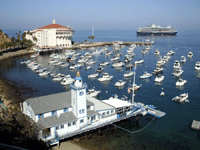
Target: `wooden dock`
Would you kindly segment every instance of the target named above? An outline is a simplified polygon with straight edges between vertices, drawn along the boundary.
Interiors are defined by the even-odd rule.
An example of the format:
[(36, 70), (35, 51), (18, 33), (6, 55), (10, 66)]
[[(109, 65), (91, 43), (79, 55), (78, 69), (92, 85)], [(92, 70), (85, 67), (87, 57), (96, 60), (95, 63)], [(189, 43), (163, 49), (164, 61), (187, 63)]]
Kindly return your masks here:
[(191, 127), (193, 130), (200, 130), (200, 121), (193, 120)]

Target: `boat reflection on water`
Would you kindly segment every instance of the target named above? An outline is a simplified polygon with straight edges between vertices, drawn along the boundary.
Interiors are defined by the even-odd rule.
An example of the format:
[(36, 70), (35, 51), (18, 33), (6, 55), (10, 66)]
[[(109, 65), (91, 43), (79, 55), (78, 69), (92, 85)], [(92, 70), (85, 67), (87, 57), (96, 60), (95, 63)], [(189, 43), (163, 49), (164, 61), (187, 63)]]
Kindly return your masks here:
[(122, 72), (123, 71), (123, 67), (115, 67), (114, 70), (116, 70), (118, 72)]
[(160, 82), (155, 82), (156, 87), (157, 86), (161, 86), (162, 85), (164, 81)]
[(118, 89), (122, 89), (126, 86), (124, 85), (122, 86), (114, 86)]
[(177, 89), (182, 90), (184, 89), (184, 86), (176, 86)]
[(103, 86), (104, 87), (108, 87), (110, 82), (110, 80), (106, 81), (100, 82)]

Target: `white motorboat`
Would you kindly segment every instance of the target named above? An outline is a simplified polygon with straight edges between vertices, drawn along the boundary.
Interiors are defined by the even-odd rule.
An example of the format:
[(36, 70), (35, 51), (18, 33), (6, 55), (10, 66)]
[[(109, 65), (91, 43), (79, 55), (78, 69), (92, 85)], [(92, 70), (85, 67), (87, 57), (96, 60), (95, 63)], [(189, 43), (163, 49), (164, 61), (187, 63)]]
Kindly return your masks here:
[(97, 70), (97, 72), (102, 72), (104, 69), (101, 65)]
[(31, 54), (31, 58), (35, 58), (39, 56), (39, 52), (36, 53), (32, 55)]
[(64, 85), (68, 85), (74, 82), (74, 81), (73, 77), (72, 79), (70, 75), (66, 75), (66, 77), (64, 77), (61, 83), (61, 85), (66, 86)]
[(176, 86), (184, 86), (187, 81), (187, 80), (180, 79), (176, 82)]
[(113, 52), (107, 51), (105, 55), (108, 56), (112, 54), (112, 53)]
[(181, 63), (185, 63), (186, 61), (186, 57), (185, 56), (181, 56)]
[(172, 50), (171, 50), (166, 54), (169, 56), (173, 55), (175, 52)]
[(144, 49), (140, 52), (143, 54), (149, 53), (148, 52), (148, 51)]
[(74, 70), (77, 68), (77, 65), (73, 63), (73, 65), (72, 63), (69, 67), (69, 69)]
[(163, 68), (157, 68), (151, 73), (156, 74), (158, 74), (163, 73), (161, 72), (165, 69)]
[(165, 65), (165, 60), (164, 62), (162, 58), (161, 60), (159, 60), (156, 64), (157, 67), (161, 67), (161, 66)]
[(154, 53), (155, 55), (159, 55), (160, 53), (160, 52), (157, 48)]
[(81, 58), (76, 62), (81, 63), (86, 63), (88, 60), (89, 59), (84, 57), (82, 58)]
[(102, 77), (98, 79), (98, 81), (103, 82), (104, 81), (108, 81), (112, 79), (114, 77), (112, 76), (111, 76), (107, 73), (103, 73), (103, 76)]
[(130, 57), (134, 57), (136, 55), (132, 52), (128, 52), (128, 55), (124, 55), (127, 56), (130, 58)]
[(69, 66), (69, 63), (65, 62), (64, 62), (60, 64), (60, 67), (65, 67)]
[(90, 79), (98, 77), (98, 73), (93, 73), (95, 74), (88, 75), (89, 80)]
[(102, 91), (97, 91), (93, 89), (95, 88), (91, 89), (88, 89), (88, 90), (87, 94), (93, 97), (95, 97)]
[(120, 80), (116, 82), (115, 85), (117, 87), (124, 86), (126, 83), (126, 81), (125, 81)]
[(133, 86), (131, 85), (130, 89), (132, 92), (134, 87), (134, 91), (139, 90), (142, 85), (142, 84), (139, 85), (135, 84)]
[(126, 67), (126, 69), (132, 68), (133, 66), (133, 64), (127, 64)]
[(127, 55), (128, 56), (125, 56), (124, 62), (126, 63), (131, 61), (132, 60), (131, 56)]
[(80, 56), (82, 54), (80, 53), (76, 53), (76, 52), (72, 55), (75, 57)]
[(166, 93), (162, 92), (161, 91), (160, 96), (164, 96), (165, 94)]
[(43, 71), (45, 72), (41, 72), (40, 71), (39, 76), (46, 76), (50, 74), (50, 72), (48, 71)]
[(115, 56), (111, 58), (111, 61), (115, 61), (120, 59), (120, 57)]
[(55, 61), (54, 66), (59, 66), (63, 63), (61, 62), (56, 62)]
[(139, 64), (144, 62), (144, 60), (140, 59), (136, 61), (135, 60), (135, 64)]
[(95, 49), (93, 53), (91, 54), (93, 55), (97, 55), (103, 53), (99, 50)]
[(192, 58), (193, 54), (191, 51), (190, 51), (187, 56), (188, 58)]
[(143, 79), (149, 78), (153, 75), (149, 73), (148, 73), (145, 71), (143, 75), (138, 78)]
[(76, 52), (73, 50), (66, 50), (65, 53), (66, 56), (71, 56)]
[(91, 69), (91, 66), (89, 65), (87, 66), (86, 66), (85, 70), (87, 70)]
[(176, 60), (173, 67), (174, 69), (178, 69), (180, 66), (180, 62), (177, 60)]
[(28, 64), (32, 62), (32, 60), (28, 60), (20, 62), (20, 64)]
[(171, 57), (167, 55), (166, 54), (163, 58), (163, 61), (168, 62)]
[(134, 75), (134, 72), (132, 70), (131, 72), (126, 73), (125, 72), (124, 77), (130, 77)]
[(196, 62), (195, 66), (195, 70), (200, 70), (200, 62), (198, 62), (200, 61)]
[(179, 103), (184, 102), (189, 102), (188, 98), (187, 100), (188, 96), (188, 93), (184, 93), (179, 96), (174, 97), (172, 100), (176, 102), (181, 102)]
[(177, 77), (181, 76), (184, 71), (180, 68), (176, 70), (175, 71), (175, 72), (171, 74), (174, 75), (176, 77)]
[(86, 61), (86, 65), (91, 65), (96, 63), (96, 61), (90, 60), (87, 62)]
[(109, 64), (109, 62), (103, 61), (105, 62), (102, 62), (98, 65), (102, 66), (105, 66)]
[(54, 76), (52, 80), (54, 81), (58, 81), (58, 82), (62, 80), (64, 78), (61, 76)]
[(156, 76), (155, 80), (153, 81), (158, 82), (162, 82), (164, 80), (164, 76)]
[(111, 66), (114, 67), (120, 67), (124, 66), (124, 63), (120, 61), (119, 61), (115, 63)]

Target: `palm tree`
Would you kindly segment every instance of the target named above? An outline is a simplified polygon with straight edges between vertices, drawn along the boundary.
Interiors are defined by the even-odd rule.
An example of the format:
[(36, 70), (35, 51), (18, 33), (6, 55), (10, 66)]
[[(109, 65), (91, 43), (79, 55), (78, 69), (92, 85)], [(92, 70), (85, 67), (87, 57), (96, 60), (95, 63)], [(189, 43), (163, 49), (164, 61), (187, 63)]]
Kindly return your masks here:
[(16, 44), (16, 40), (14, 36), (12, 36), (11, 39), (11, 41), (15, 49)]
[(30, 49), (33, 45), (32, 41), (30, 40), (28, 40), (27, 43), (28, 44), (27, 47), (29, 51)]
[(93, 42), (93, 38), (94, 40), (95, 36), (88, 36), (89, 39), (92, 39), (92, 43)]

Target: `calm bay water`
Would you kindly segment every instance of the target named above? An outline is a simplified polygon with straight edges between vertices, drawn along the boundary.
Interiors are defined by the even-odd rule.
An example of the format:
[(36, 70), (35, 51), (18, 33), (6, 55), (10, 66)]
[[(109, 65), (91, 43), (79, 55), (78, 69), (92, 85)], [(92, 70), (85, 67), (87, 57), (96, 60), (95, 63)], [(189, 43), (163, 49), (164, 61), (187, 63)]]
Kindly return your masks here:
[[(99, 42), (99, 41), (106, 42), (119, 40), (124, 41), (143, 41), (148, 38), (155, 42), (150, 51), (143, 56), (141, 52), (144, 47), (138, 47), (134, 50), (135, 56), (132, 62), (133, 62), (141, 58), (144, 59), (144, 64), (138, 65), (136, 72), (136, 84), (142, 84), (141, 89), (136, 92), (135, 101), (154, 105), (160, 110), (166, 112), (166, 116), (160, 119), (156, 119), (144, 130), (134, 135), (118, 129), (114, 132), (101, 137), (101, 142), (95, 142), (95, 140), (87, 141), (95, 145), (110, 149), (178, 149), (199, 149), (200, 145), (200, 135), (198, 131), (193, 131), (190, 127), (193, 120), (197, 120), (200, 121), (200, 79), (196, 77), (198, 73), (194, 69), (196, 61), (200, 61), (200, 31), (191, 31), (179, 32), (177, 36), (157, 37), (138, 37), (135, 30), (107, 30), (109, 31), (103, 30), (101, 31), (95, 31), (95, 37), (94, 41)], [(23, 98), (25, 98), (51, 94), (70, 90), (68, 86), (63, 88), (59, 82), (53, 82), (51, 77), (43, 78), (39, 76), (25, 65), (20, 64), (21, 61), (29, 59), (31, 58), (27, 56), (21, 58), (13, 59), (8, 62), (1, 63), (0, 67), (0, 71), (3, 76), (19, 87), (23, 93)], [(92, 69), (86, 71), (84, 66), (79, 69), (84, 82), (86, 82), (89, 88), (95, 87), (97, 90), (101, 90), (98, 99), (107, 99), (114, 94), (118, 94), (120, 99), (125, 94), (130, 100), (132, 95), (127, 93), (127, 89), (134, 79), (129, 78), (124, 88), (120, 89), (115, 88), (114, 83), (119, 80), (125, 80), (122, 75), (128, 71), (125, 67), (118, 69), (112, 68), (110, 58), (114, 55), (107, 57), (103, 54), (92, 57), (98, 62), (90, 68)], [(142, 80), (138, 77), (144, 73), (144, 71), (151, 72), (156, 68), (156, 62), (160, 59), (154, 55), (155, 49), (159, 49), (162, 57), (170, 50), (174, 50), (176, 52), (166, 64), (165, 63), (163, 74), (165, 77), (164, 82), (160, 85), (154, 84), (155, 74), (148, 80)], [(186, 56), (190, 50), (194, 54), (192, 59), (187, 59), (186, 63), (182, 64), (182, 68), (184, 71), (181, 77), (187, 81), (186, 85), (180, 89), (175, 86), (176, 78), (171, 75), (173, 71), (173, 65), (176, 60), (181, 60), (181, 56)], [(106, 67), (105, 71), (114, 76), (113, 80), (105, 84), (100, 83), (97, 79), (93, 80), (89, 80), (87, 76), (95, 72), (98, 67), (100, 62), (105, 60), (110, 61), (110, 65)], [(49, 55), (42, 55), (35, 59), (38, 63), (52, 71), (68, 74), (75, 78), (76, 71), (72, 71), (67, 68), (62, 68), (48, 64), (49, 59)], [(91, 31), (76, 31), (74, 34), (74, 42), (82, 42), (85, 40), (91, 41), (86, 38), (91, 35)], [(182, 104), (173, 102), (172, 98), (185, 92), (189, 94), (189, 103)], [(152, 117), (148, 116), (140, 117), (139, 129), (143, 128), (151, 121)], [(134, 131), (139, 130), (129, 122), (125, 122), (125, 124), (118, 124), (133, 132)], [(124, 54), (120, 57), (123, 62), (127, 49), (130, 47), (121, 47), (120, 53)], [(2, 30), (10, 36), (14, 35), (19, 30)], [(82, 55), (86, 52), (92, 52), (92, 50), (78, 50)], [(159, 97), (163, 87), (165, 93), (165, 97)], [(109, 47), (110, 52), (114, 47)], [(101, 77), (102, 73), (98, 76)]]

